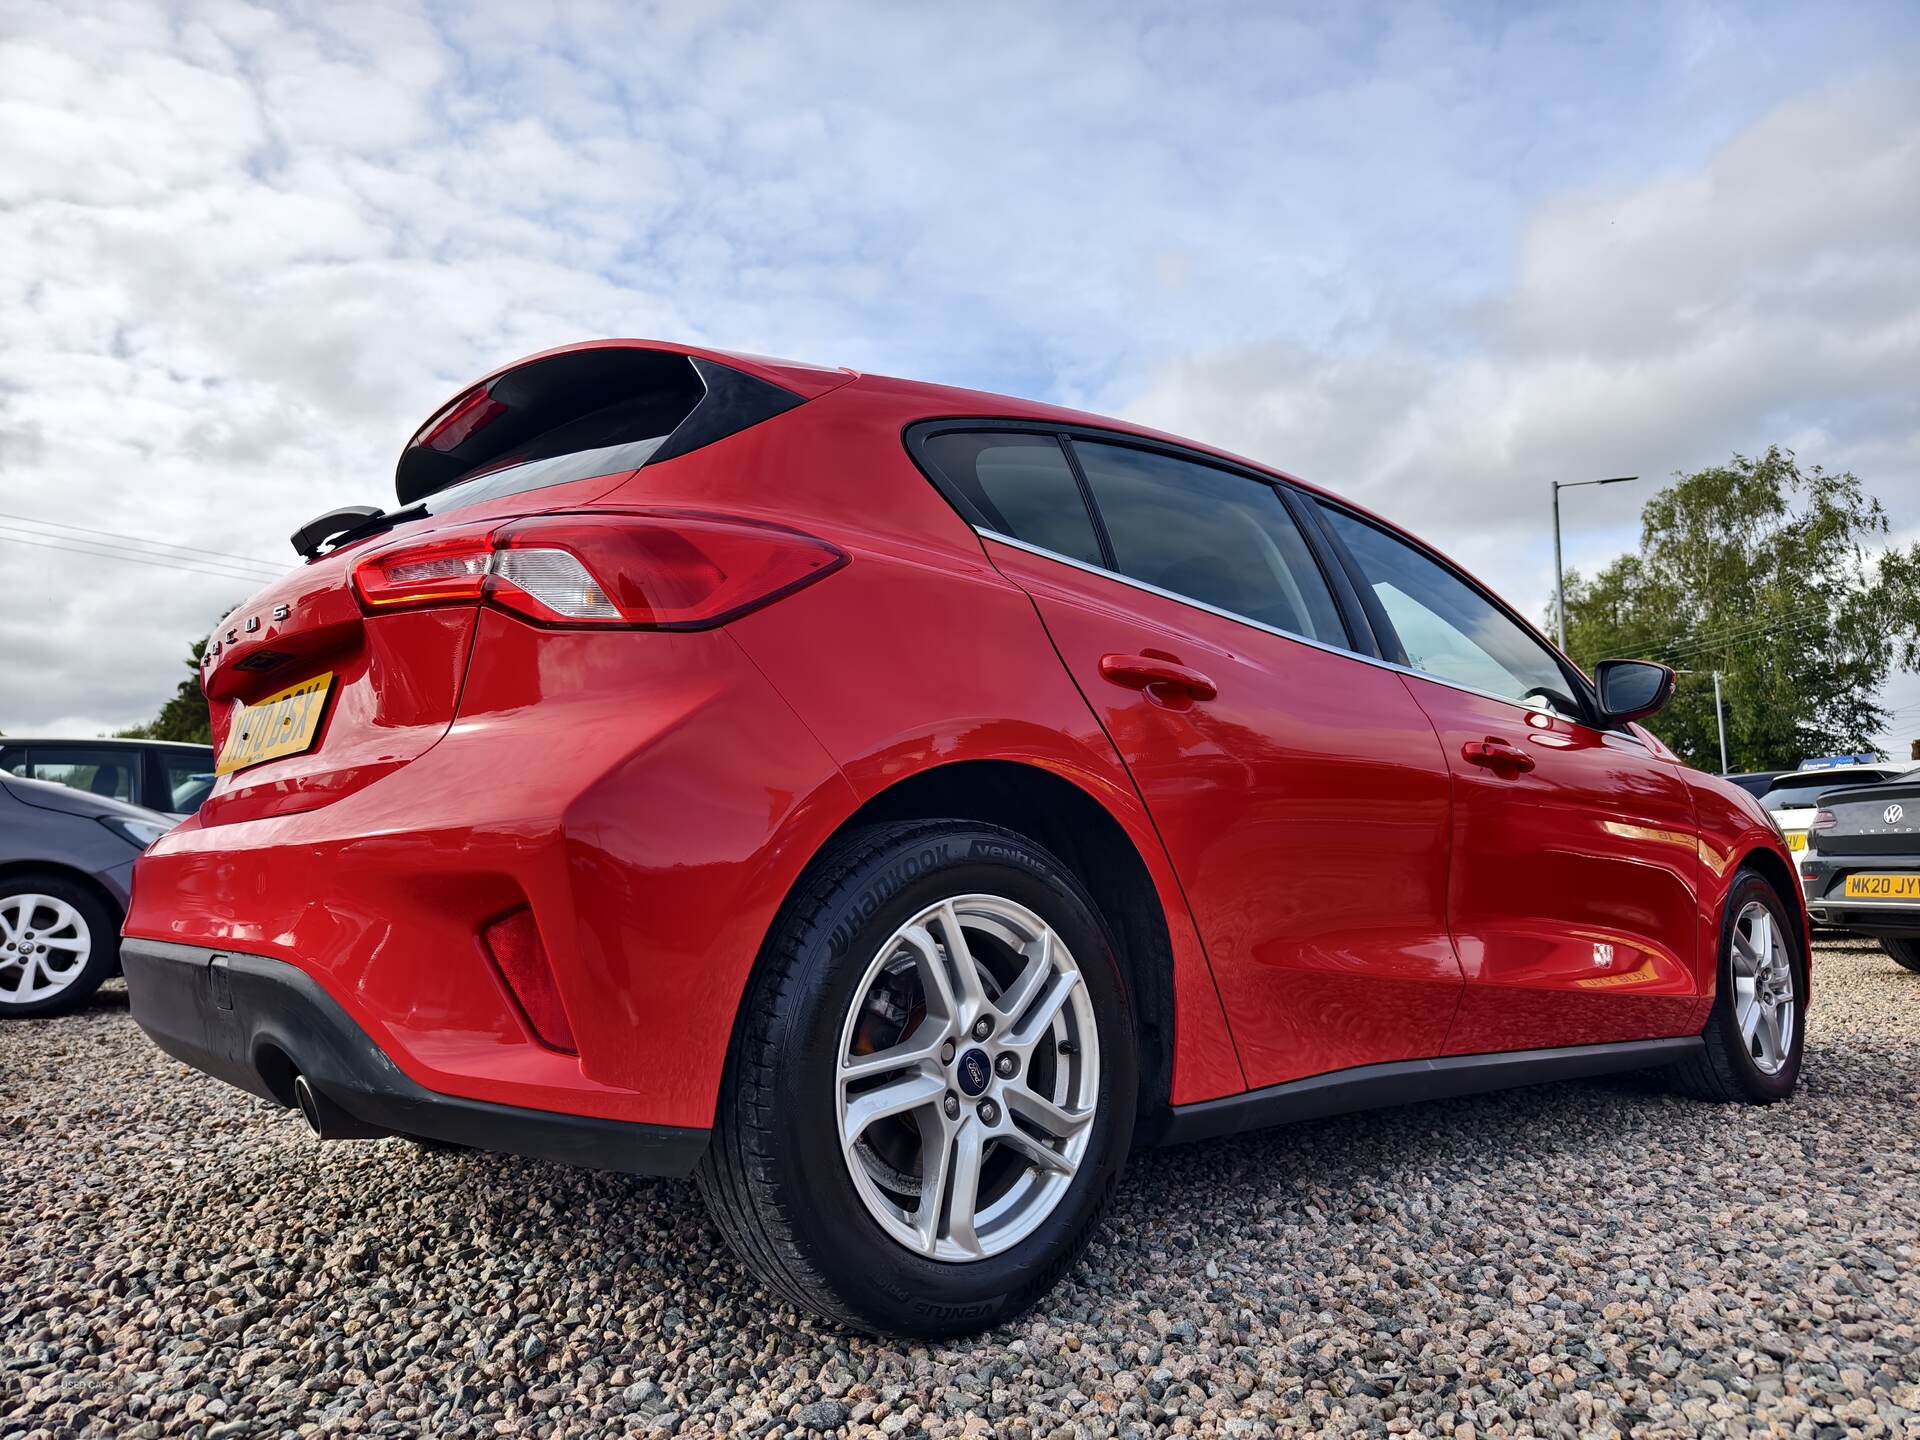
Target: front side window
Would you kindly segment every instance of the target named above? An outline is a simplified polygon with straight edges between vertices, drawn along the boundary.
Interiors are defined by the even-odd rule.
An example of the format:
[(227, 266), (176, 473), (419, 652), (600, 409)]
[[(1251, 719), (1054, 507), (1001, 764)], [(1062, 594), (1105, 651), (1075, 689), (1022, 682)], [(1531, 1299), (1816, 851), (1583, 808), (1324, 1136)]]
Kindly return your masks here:
[(1076, 440), (1072, 443), (1113, 546), (1116, 567), (1131, 578), (1277, 629), (1344, 648), (1349, 642), (1327, 582), (1285, 504), (1270, 485), (1208, 466), (1132, 447)]
[(1084, 499), (1058, 442), (1052, 435), (967, 431), (936, 434), (925, 441), (924, 456), (981, 523), (997, 532), (1094, 566), (1104, 563)]
[(30, 778), (59, 784), (90, 793), (131, 802), (137, 801), (137, 772), (142, 757), (135, 750), (37, 747), (31, 751)]
[(1321, 506), (1324, 515), (1357, 564), (1397, 636), (1410, 667), (1453, 683), (1575, 719), (1584, 718), (1567, 678), (1548, 649), (1483, 595), (1433, 558), (1376, 527), (1331, 507)]

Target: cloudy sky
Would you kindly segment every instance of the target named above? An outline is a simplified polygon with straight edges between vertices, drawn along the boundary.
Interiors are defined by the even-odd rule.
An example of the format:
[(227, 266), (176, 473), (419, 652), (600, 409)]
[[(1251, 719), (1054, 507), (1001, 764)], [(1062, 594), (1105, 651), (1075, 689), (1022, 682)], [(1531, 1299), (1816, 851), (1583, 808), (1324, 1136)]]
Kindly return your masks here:
[[(1920, 536), (1920, 9), (1893, 4), (970, 6), (650, 4), (102, 4), (0, 0), (0, 729), (92, 733), (151, 717), (190, 643), (290, 555), (292, 526), (337, 503), (386, 501), (398, 445), (448, 393), (509, 357), (599, 334), (660, 336), (1018, 393), (1124, 415), (1226, 445), (1361, 499), (1429, 536), (1537, 615), (1551, 590), (1547, 480), (1685, 469), (1775, 442), (1864, 478), (1907, 539)], [(1631, 545), (1648, 483), (1567, 496), (1569, 561), (1590, 568)], [(1920, 732), (1920, 680), (1898, 678), (1890, 745)]]

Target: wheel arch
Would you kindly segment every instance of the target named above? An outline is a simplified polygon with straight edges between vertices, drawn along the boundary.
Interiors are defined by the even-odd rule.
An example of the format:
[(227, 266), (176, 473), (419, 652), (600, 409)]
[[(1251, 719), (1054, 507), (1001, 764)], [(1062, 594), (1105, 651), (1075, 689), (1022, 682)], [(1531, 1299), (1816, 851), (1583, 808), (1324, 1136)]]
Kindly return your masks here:
[(1810, 923), (1797, 878), (1790, 864), (1759, 836), (1743, 849), (1733, 853), (1718, 871), (1718, 889), (1709, 897), (1704, 896), (1701, 911), (1701, 1007), (1697, 1018), (1704, 1024), (1719, 989), (1720, 962), (1719, 947), (1728, 919), (1728, 909), (1735, 888), (1742, 874), (1754, 874), (1772, 888), (1795, 925), (1806, 973), (1805, 978), (1809, 1000), (1811, 996), (1812, 939)]
[(101, 901), (117, 922), (124, 922), (125, 912), (120, 900), (93, 874), (74, 866), (51, 860), (23, 860), (0, 863), (0, 885), (22, 875), (49, 875), (81, 886)]
[(1775, 889), (1782, 903), (1794, 918), (1803, 955), (1807, 957), (1810, 966), (1811, 950), (1810, 925), (1798, 879), (1790, 865), (1765, 844), (1756, 844), (1739, 857), (1732, 873), (1747, 870), (1759, 875)]
[[(1017, 761), (979, 759), (947, 762), (901, 777), (860, 804), (816, 847), (816, 857), (846, 832), (868, 824), (915, 819), (947, 819), (995, 824), (1020, 834), (1046, 849), (1077, 875), (1112, 931), (1132, 1011), (1139, 1061), (1138, 1131), (1150, 1131), (1164, 1119), (1172, 1096), (1176, 1019), (1174, 946), (1165, 909), (1149, 863), (1121, 821), (1087, 790), (1052, 770)], [(793, 883), (797, 891), (811, 866), (811, 859)]]

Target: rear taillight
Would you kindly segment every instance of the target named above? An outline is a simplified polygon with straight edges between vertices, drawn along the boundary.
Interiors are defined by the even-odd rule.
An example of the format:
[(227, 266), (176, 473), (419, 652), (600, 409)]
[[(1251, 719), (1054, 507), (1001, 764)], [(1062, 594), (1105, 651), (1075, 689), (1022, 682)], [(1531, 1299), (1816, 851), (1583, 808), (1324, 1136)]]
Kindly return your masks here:
[(487, 924), (482, 931), (483, 943), (538, 1039), (552, 1049), (576, 1054), (577, 1046), (531, 909), (523, 906)]
[(696, 629), (719, 625), (790, 593), (846, 563), (844, 554), (819, 540), (782, 527), (722, 517), (666, 513), (543, 517), (513, 524), (497, 534), (490, 600), (537, 621), (663, 629)]
[(354, 567), (353, 584), (365, 607), (374, 610), (484, 601), (541, 625), (682, 630), (715, 627), (790, 593), (842, 566), (847, 556), (827, 543), (784, 527), (726, 517), (662, 512), (543, 516), (490, 528), (477, 526), (373, 553)]
[(373, 552), (354, 565), (351, 582), (363, 606), (374, 611), (424, 606), (477, 602), (482, 598), (492, 553), (492, 526), (467, 526), (412, 544), (404, 544)]
[(1837, 823), (1837, 818), (1832, 812), (1825, 810), (1818, 810), (1810, 823), (1808, 827), (1809, 832), (1819, 832), (1833, 828)]

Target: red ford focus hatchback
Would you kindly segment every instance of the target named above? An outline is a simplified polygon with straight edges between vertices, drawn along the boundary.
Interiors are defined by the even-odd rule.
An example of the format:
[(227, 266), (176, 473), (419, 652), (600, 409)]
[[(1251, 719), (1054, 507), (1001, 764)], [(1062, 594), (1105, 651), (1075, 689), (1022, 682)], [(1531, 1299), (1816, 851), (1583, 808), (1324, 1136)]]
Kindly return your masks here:
[(933, 1335), (984, 1327), (1030, 1305), (1076, 1260), (1133, 1146), (1541, 1080), (1660, 1065), (1706, 1097), (1764, 1102), (1788, 1095), (1799, 1071), (1809, 983), (1806, 920), (1785, 848), (1751, 795), (1682, 766), (1640, 725), (1672, 687), (1660, 666), (1609, 661), (1590, 682), (1493, 595), (1423, 544), (1332, 495), (1212, 449), (1117, 422), (995, 396), (648, 342), (604, 342), (532, 357), (468, 389), (422, 427), (398, 461), (398, 508), (339, 510), (295, 534), (305, 563), (227, 618), (204, 662), (221, 775), (202, 807), (139, 861), (122, 954), (136, 1017), (164, 1049), (305, 1116), (323, 1138), (399, 1134), (656, 1175), (695, 1175), (719, 1228), (762, 1280), (800, 1304), (860, 1327)]

